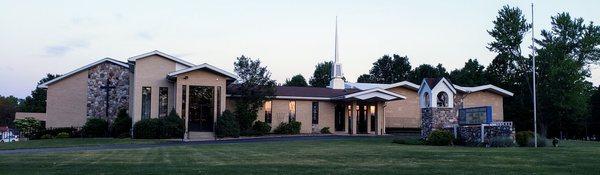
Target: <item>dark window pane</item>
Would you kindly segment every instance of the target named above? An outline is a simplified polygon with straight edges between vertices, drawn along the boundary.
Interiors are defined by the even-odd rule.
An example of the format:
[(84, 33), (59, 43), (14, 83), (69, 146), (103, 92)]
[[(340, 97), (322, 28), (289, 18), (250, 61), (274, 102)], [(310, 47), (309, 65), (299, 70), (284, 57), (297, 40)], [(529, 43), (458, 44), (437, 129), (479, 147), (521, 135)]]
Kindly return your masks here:
[(148, 119), (150, 118), (151, 108), (151, 87), (142, 87), (142, 105), (141, 118), (144, 119)]
[(181, 114), (180, 114), (183, 119), (185, 119), (186, 115), (187, 115), (186, 110), (186, 99), (187, 95), (186, 94), (187, 90), (187, 86), (186, 85), (182, 85), (182, 105)]
[(319, 107), (318, 102), (312, 102), (312, 124), (318, 124), (319, 116)]
[(166, 117), (168, 112), (168, 88), (166, 87), (160, 87), (159, 90), (159, 117)]

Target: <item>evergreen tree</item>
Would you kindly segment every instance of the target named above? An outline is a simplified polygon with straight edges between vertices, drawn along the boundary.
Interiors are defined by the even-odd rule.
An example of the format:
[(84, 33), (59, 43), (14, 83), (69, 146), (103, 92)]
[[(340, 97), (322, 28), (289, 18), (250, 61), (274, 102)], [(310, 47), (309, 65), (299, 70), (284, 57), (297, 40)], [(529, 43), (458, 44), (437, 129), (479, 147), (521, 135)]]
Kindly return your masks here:
[(240, 95), (235, 104), (236, 114), (237, 115), (240, 128), (243, 131), (250, 129), (253, 123), (257, 118), (257, 113), (260, 106), (261, 108), (266, 97), (273, 96), (275, 92), (275, 81), (269, 78), (271, 75), (266, 66), (262, 68), (260, 60), (253, 60), (250, 58), (243, 55), (237, 58), (237, 60), (234, 64), (235, 71), (240, 78), (238, 88)]
[(369, 72), (373, 80), (377, 83), (386, 83), (388, 84), (403, 81), (408, 79), (411, 70), (411, 66), (409, 62), (409, 58), (405, 56), (403, 57), (395, 54), (390, 57), (389, 55), (385, 55), (380, 58), (375, 62), (374, 61), (373, 66)]
[[(23, 112), (34, 112), (45, 113), (46, 111), (46, 102), (47, 94), (46, 89), (38, 88), (36, 85), (36, 88), (32, 91), (30, 96), (26, 97), (20, 107), (20, 111)], [(43, 78), (39, 81), (38, 81), (37, 85), (40, 85), (51, 80), (60, 76), (61, 75), (55, 74), (48, 74)]]
[(532, 130), (532, 109), (531, 90), (529, 81), (531, 76), (530, 65), (530, 60), (523, 56), (521, 52), (521, 46), (525, 34), (530, 30), (531, 26), (527, 22), (520, 9), (506, 6), (499, 10), (498, 15), (494, 21), (494, 29), (487, 31), (494, 39), (487, 47), (489, 50), (498, 54), (492, 61), (492, 62), (486, 69), (486, 75), (489, 83), (498, 86), (514, 93), (514, 97), (508, 97), (504, 98), (504, 120), (509, 121), (513, 121), (517, 130)]
[(487, 78), (484, 71), (484, 66), (479, 64), (477, 60), (478, 59), (469, 59), (465, 64), (465, 65), (462, 69), (458, 69), (454, 70), (450, 73), (450, 79), (451, 79), (453, 83), (463, 86), (477, 86), (486, 84), (489, 82), (485, 79)]
[(308, 85), (305, 79), (301, 74), (296, 74), (298, 75), (294, 75), (291, 79), (286, 79), (284, 86), (289, 86), (304, 87), (308, 86)]
[(427, 64), (422, 64), (414, 69), (410, 74), (410, 81), (416, 84), (420, 84), (424, 78), (436, 78), (449, 77), (449, 73), (446, 70), (442, 65), (443, 64), (439, 64), (435, 67), (431, 65)]
[(318, 63), (315, 67), (315, 71), (314, 69), (313, 75), (310, 79), (309, 82), (312, 87), (325, 87), (329, 85), (331, 78), (332, 72), (331, 67), (332, 69), (332, 62), (330, 61), (325, 61), (327, 62)]

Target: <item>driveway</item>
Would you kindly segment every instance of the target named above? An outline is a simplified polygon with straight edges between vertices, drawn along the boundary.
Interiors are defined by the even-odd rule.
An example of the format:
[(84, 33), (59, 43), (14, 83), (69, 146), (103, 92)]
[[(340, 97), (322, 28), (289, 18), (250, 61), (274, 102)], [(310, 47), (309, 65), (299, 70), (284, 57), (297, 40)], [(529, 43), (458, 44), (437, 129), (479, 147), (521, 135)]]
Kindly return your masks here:
[(160, 147), (179, 146), (214, 144), (241, 143), (264, 142), (289, 141), (323, 140), (339, 140), (355, 138), (360, 137), (386, 137), (384, 136), (359, 136), (337, 135), (326, 135), (324, 136), (290, 136), (268, 137), (245, 138), (224, 140), (216, 140), (194, 141), (171, 141), (163, 143), (151, 144), (115, 144), (111, 145), (91, 146), (72, 147), (52, 148), (40, 148), (26, 149), (4, 150), (0, 150), (0, 155), (11, 154), (30, 153), (45, 153), (68, 152), (93, 151), (111, 150), (118, 149), (127, 149), (150, 148)]

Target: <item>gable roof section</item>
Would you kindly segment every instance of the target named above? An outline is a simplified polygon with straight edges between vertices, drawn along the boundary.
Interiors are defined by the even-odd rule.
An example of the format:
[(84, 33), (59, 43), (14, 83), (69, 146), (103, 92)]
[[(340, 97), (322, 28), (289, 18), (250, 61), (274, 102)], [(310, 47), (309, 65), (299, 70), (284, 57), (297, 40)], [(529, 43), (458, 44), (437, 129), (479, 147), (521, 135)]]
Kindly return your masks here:
[(238, 76), (234, 74), (218, 68), (209, 64), (205, 63), (200, 65), (199, 65), (176, 71), (172, 72), (168, 74), (168, 77), (177, 77), (177, 75), (178, 75), (189, 72), (202, 69), (207, 69), (214, 72), (224, 75), (228, 77), (233, 80), (236, 80), (240, 78)]
[(419, 85), (413, 83), (408, 81), (401, 81), (403, 82), (399, 82), (391, 84), (387, 84), (369, 83), (352, 83), (346, 82), (345, 84), (345, 88), (348, 89), (354, 88), (362, 90), (366, 90), (374, 88), (388, 89), (398, 87), (405, 87), (409, 89), (416, 90), (420, 89), (419, 88)]
[(354, 98), (362, 100), (368, 100), (373, 98), (377, 98), (387, 100), (406, 99), (406, 97), (393, 92), (388, 91), (380, 88), (374, 88), (372, 89), (366, 90), (358, 92), (352, 93), (342, 96), (341, 95), (341, 99), (349, 99)]
[[(275, 86), (275, 99), (287, 99), (320, 100), (332, 100), (332, 98), (342, 96), (346, 94), (353, 93), (361, 90), (355, 89), (336, 89), (317, 87), (304, 87), (282, 86)], [(239, 96), (238, 84), (230, 84), (226, 89), (228, 95)]]
[(504, 89), (498, 87), (490, 84), (486, 85), (471, 87), (464, 87), (456, 85), (453, 86), (455, 86), (457, 90), (462, 91), (460, 92), (471, 93), (481, 91), (489, 91), (504, 96), (513, 96), (513, 93)]
[(404, 81), (400, 82), (387, 85), (384, 89), (388, 89), (398, 87), (406, 87), (413, 90), (418, 90), (420, 86), (411, 82), (407, 81)]
[(146, 53), (129, 58), (128, 61), (133, 62), (139, 59), (147, 58), (148, 57), (154, 55), (158, 55), (171, 60), (177, 63), (191, 67), (195, 66), (195, 65), (191, 63), (176, 57), (170, 55), (159, 51), (158, 50), (154, 50), (154, 51)]
[(72, 71), (65, 74), (52, 80), (39, 85), (38, 84), (38, 88), (48, 88), (48, 85), (50, 85), (61, 80), (71, 76), (75, 74), (88, 69), (99, 64), (106, 62), (110, 62), (123, 67), (128, 68), (129, 68), (129, 65), (123, 62), (110, 58), (105, 58), (84, 66)]

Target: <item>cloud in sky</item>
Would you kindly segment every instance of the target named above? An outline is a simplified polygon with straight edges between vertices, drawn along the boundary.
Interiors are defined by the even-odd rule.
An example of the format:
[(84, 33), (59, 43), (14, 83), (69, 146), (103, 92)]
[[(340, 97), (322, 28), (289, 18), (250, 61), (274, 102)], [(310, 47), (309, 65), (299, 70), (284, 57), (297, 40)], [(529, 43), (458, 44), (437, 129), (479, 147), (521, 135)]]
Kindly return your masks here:
[[(385, 54), (398, 54), (408, 56), (413, 67), (423, 64), (443, 64), (449, 71), (463, 66), (469, 58), (477, 58), (480, 63), (487, 66), (496, 55), (485, 48), (492, 39), (487, 32), (492, 26), (498, 10), (505, 4), (521, 8), (529, 20), (530, 14), (530, 1), (399, 1), (391, 0), (369, 1), (292, 1), (270, 0), (257, 2), (239, 1), (191, 1), (187, 2), (135, 1), (58, 1), (0, 1), (0, 59), (4, 65), (9, 65), (15, 69), (0, 68), (0, 95), (14, 95), (24, 98), (34, 87), (36, 82), (47, 73), (63, 74), (104, 57), (109, 57), (121, 60), (153, 50), (159, 50), (197, 64), (208, 63), (232, 72), (234, 59), (242, 54), (254, 58), (260, 58), (272, 73), (272, 77), (281, 83), (295, 74), (303, 74), (308, 80), (317, 63), (330, 60), (333, 56), (333, 36), (335, 15), (339, 16), (340, 36), (340, 55), (347, 80), (354, 81), (360, 74), (367, 73), (375, 60)], [(570, 1), (550, 0), (536, 2), (536, 34), (539, 35), (541, 29), (549, 29), (550, 16), (566, 11), (575, 17), (581, 17), (587, 21), (598, 20), (600, 1)], [(597, 86), (600, 81), (600, 69), (592, 67), (592, 80)], [(528, 34), (524, 44), (524, 50), (530, 43)]]

